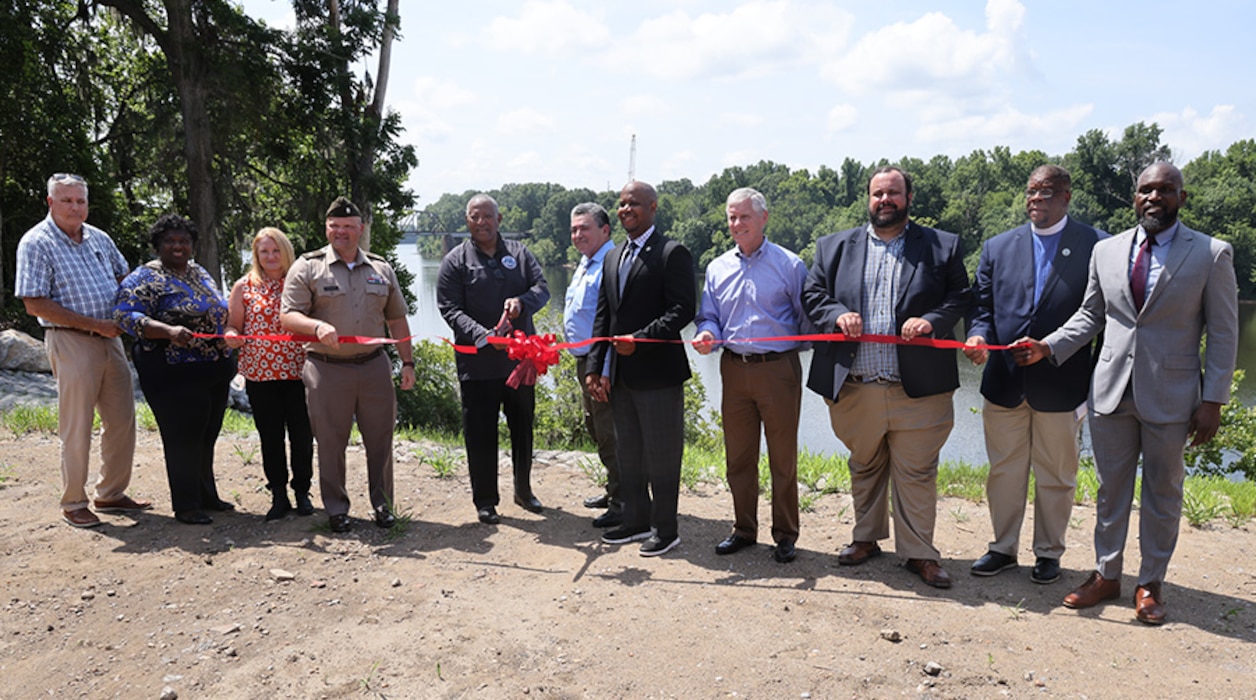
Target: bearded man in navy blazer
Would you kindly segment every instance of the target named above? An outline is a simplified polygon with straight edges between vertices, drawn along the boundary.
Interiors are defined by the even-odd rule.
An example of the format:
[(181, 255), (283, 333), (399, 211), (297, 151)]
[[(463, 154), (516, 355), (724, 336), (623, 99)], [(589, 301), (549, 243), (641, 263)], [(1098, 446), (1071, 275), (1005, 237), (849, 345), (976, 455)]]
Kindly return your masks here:
[(989, 344), (1006, 345), (1023, 336), (1041, 337), (1061, 326), (1081, 304), (1085, 292), (1090, 254), (1096, 242), (1108, 235), (1067, 216), (1071, 193), (1071, 177), (1065, 169), (1054, 165), (1042, 165), (1029, 176), (1026, 191), (1026, 211), (1031, 222), (992, 237), (984, 244), (974, 283), (975, 299), (965, 354), (975, 365), (986, 363), (982, 381), (984, 435), (990, 467), (987, 483), (987, 500), (995, 536), (986, 553), (971, 566), (972, 575), (991, 576), (1018, 565), (1017, 555), (1031, 469), (1035, 479), (1033, 549), (1036, 558), (1030, 577), (1034, 583), (1047, 584), (1057, 580), (1074, 496), (1079, 458), (1079, 437), (1093, 364), (1090, 344), (1059, 365), (1044, 363), (1022, 368), (1015, 363), (1011, 352), (989, 352), (976, 346)]
[[(1041, 340), (1028, 339), (1013, 353), (1018, 364), (1029, 365), (1046, 358), (1057, 365), (1064, 363), (1101, 331), (1105, 334), (1093, 375), (1089, 402), (1092, 443), (1099, 482), (1094, 539), (1097, 566), (1084, 583), (1064, 598), (1065, 607), (1086, 608), (1120, 596), (1124, 548), (1141, 457), (1142, 472), (1139, 535), (1141, 561), (1134, 596), (1136, 619), (1146, 624), (1161, 625), (1166, 617), (1162, 586), (1178, 537), (1184, 485), (1184, 446), (1206, 444), (1220, 428), (1222, 404), (1228, 403), (1238, 344), (1237, 288), (1232, 246), (1181, 224), (1177, 215), (1187, 196), (1181, 172), (1169, 162), (1156, 162), (1142, 171), (1135, 185), (1134, 204), (1138, 226), (1095, 245), (1083, 304), (1064, 325)], [(1201, 362), (1200, 344), (1206, 333), (1207, 342)]]
[[(622, 526), (603, 534), (602, 542), (619, 545), (641, 540), (641, 556), (659, 556), (679, 544), (677, 508), (683, 447), (683, 384), (691, 375), (685, 348), (680, 342), (680, 331), (695, 318), (697, 302), (695, 267), (690, 251), (654, 228), (658, 196), (651, 185), (634, 180), (621, 189), (617, 214), (629, 238), (606, 255), (592, 337), (614, 337), (594, 345), (586, 364), (585, 386), (596, 401), (611, 401), (615, 426), (623, 508)], [(636, 343), (640, 339), (674, 341), (661, 343)]]
[[(937, 498), (936, 480), (939, 452), (950, 433), (954, 419), (952, 396), (959, 383), (955, 352), (927, 347), (854, 342), (816, 343), (807, 386), (826, 399), (834, 432), (850, 451), (849, 462), (856, 519), (852, 542), (838, 554), (841, 565), (858, 565), (882, 553), (877, 541), (889, 537), (888, 491), (892, 499), (896, 552), (906, 559), (905, 567), (933, 587), (949, 588), (952, 579), (940, 565), (940, 553), (932, 544)], [(853, 339), (868, 334), (954, 339), (954, 328), (968, 310), (972, 296), (958, 236), (908, 221), (912, 192), (911, 177), (899, 168), (882, 167), (873, 174), (868, 185), (870, 224), (820, 238), (803, 293), (803, 306), (820, 333), (840, 332)]]

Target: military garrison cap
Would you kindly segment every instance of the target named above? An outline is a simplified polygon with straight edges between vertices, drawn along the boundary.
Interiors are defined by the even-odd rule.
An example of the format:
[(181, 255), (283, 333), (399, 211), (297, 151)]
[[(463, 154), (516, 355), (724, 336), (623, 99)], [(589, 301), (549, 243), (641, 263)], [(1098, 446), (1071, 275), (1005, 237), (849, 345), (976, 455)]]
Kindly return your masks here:
[(339, 196), (332, 202), (327, 211), (325, 218), (356, 217), (361, 218), (361, 213), (354, 203), (344, 196)]

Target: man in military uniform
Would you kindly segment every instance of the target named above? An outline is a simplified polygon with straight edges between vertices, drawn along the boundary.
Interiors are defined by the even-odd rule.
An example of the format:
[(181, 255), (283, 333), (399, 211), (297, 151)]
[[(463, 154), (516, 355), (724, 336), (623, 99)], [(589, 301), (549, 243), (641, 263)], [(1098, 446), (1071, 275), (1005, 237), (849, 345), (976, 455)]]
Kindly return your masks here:
[[(357, 247), (365, 226), (359, 209), (346, 197), (338, 197), (326, 212), (325, 229), (329, 245), (301, 256), (288, 272), (282, 299), (281, 324), (289, 332), (317, 337), (318, 341), (309, 344), (303, 375), (312, 429), (318, 445), (320, 489), (332, 532), (347, 532), (350, 528), (348, 495), (345, 484), (345, 450), (355, 415), (367, 457), (370, 498), (376, 526), (387, 528), (393, 526), (393, 432), (396, 421), (396, 400), (393, 388), (391, 360), (381, 347), (339, 343), (340, 336), (383, 337), (385, 329), (394, 338), (410, 338), (406, 304), (393, 269), (381, 256), (364, 252)], [(415, 385), (415, 374), (411, 342), (406, 339), (395, 346), (402, 361), (401, 388), (406, 391)]]

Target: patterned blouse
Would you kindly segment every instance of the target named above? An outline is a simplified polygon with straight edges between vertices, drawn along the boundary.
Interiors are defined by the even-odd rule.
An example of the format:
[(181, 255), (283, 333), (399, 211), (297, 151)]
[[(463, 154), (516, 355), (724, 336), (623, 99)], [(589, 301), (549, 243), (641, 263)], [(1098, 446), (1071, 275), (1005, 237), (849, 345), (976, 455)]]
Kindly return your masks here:
[(168, 270), (158, 261), (150, 261), (131, 272), (122, 282), (117, 294), (114, 312), (115, 319), (125, 331), (138, 338), (137, 348), (145, 352), (163, 351), (167, 362), (173, 364), (216, 361), (231, 356), (231, 351), (221, 339), (194, 338), (184, 347), (177, 346), (167, 340), (144, 338), (144, 331), (153, 319), (171, 325), (181, 325), (196, 333), (222, 334), (228, 315), (228, 304), (205, 269), (194, 262), (189, 262), (185, 271), (177, 274)]
[[(306, 354), (304, 344), (285, 341), (247, 340), (240, 349), (239, 362), (240, 373), (248, 380), (254, 382), (285, 380), (301, 380)], [(283, 279), (267, 279), (257, 283), (246, 276), (243, 288), (244, 320), (241, 331), (243, 335), (285, 334), (279, 321), (281, 299), (284, 283)]]

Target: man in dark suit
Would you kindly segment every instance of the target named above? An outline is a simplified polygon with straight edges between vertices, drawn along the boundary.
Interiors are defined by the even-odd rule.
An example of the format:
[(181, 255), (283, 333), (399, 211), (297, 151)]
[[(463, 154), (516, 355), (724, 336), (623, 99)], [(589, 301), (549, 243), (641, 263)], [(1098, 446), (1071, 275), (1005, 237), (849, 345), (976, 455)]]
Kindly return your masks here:
[(586, 386), (595, 400), (612, 402), (624, 509), (622, 526), (605, 533), (601, 539), (610, 545), (641, 541), (641, 556), (658, 556), (678, 545), (677, 507), (683, 444), (683, 384), (691, 375), (684, 346), (679, 343), (637, 343), (638, 338), (679, 341), (681, 329), (693, 320), (696, 312), (696, 282), (693, 258), (685, 247), (654, 229), (657, 195), (652, 186), (635, 180), (621, 189), (617, 214), (629, 238), (607, 254), (592, 336), (614, 337), (614, 341), (594, 344), (587, 365)]
[[(1069, 608), (1086, 608), (1120, 596), (1123, 554), (1140, 460), (1142, 469), (1139, 539), (1141, 562), (1134, 599), (1137, 620), (1154, 626), (1166, 621), (1162, 584), (1177, 541), (1183, 498), (1184, 446), (1206, 444), (1218, 431), (1222, 404), (1228, 403), (1238, 344), (1237, 292), (1232, 245), (1181, 225), (1177, 212), (1186, 199), (1181, 171), (1161, 161), (1146, 168), (1137, 180), (1133, 203), (1139, 225), (1094, 246), (1084, 301), (1070, 320), (1040, 341), (1025, 337), (1026, 346), (1013, 352), (1019, 365), (1029, 365), (1044, 359), (1062, 365), (1103, 330), (1104, 337), (1093, 375), (1090, 398), (1090, 427), (1099, 482), (1094, 539), (1097, 560), (1094, 573), (1062, 601)], [(1201, 363), (1200, 344), (1206, 333), (1207, 342)]]
[[(932, 543), (936, 511), (936, 479), (939, 453), (953, 426), (952, 394), (959, 384), (955, 353), (927, 347), (853, 342), (816, 344), (807, 387), (826, 398), (834, 432), (850, 451), (849, 462), (856, 519), (852, 543), (839, 553), (839, 564), (858, 565), (882, 553), (877, 541), (889, 537), (887, 495), (891, 485), (896, 549), (906, 560), (905, 566), (930, 586), (945, 588), (952, 584)], [(868, 184), (870, 224), (820, 238), (803, 293), (804, 308), (820, 332), (840, 332), (855, 340), (864, 333), (916, 337), (954, 338), (953, 329), (971, 305), (971, 292), (958, 236), (910, 222), (908, 216), (912, 195), (911, 176), (896, 167), (878, 168)]]
[(1105, 234), (1066, 216), (1071, 198), (1071, 175), (1056, 165), (1042, 165), (1030, 175), (1026, 190), (1028, 223), (990, 238), (983, 247), (974, 285), (975, 300), (965, 354), (975, 364), (986, 363), (982, 383), (984, 432), (990, 467), (986, 495), (995, 534), (987, 553), (971, 566), (972, 575), (991, 576), (1018, 566), (1017, 551), (1031, 468), (1035, 478), (1033, 547), (1036, 560), (1029, 578), (1043, 585), (1058, 580), (1075, 488), (1079, 457), (1079, 434), (1093, 361), (1089, 344), (1059, 366), (1045, 363), (1023, 368), (1016, 365), (1010, 352), (991, 353), (977, 345), (1006, 344), (1026, 335), (1040, 337), (1060, 327), (1080, 305), (1085, 291), (1091, 249)]

